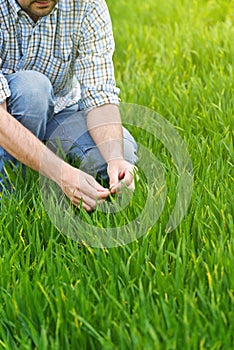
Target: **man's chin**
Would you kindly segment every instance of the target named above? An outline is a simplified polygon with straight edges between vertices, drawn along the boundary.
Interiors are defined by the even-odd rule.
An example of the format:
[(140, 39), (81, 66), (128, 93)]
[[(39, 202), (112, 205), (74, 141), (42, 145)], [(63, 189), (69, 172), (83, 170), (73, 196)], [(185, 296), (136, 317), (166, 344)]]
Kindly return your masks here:
[(51, 0), (47, 0), (49, 1), (35, 1), (31, 6), (30, 11), (32, 16), (36, 18), (37, 17), (42, 17), (46, 16), (52, 11), (56, 4), (56, 2)]

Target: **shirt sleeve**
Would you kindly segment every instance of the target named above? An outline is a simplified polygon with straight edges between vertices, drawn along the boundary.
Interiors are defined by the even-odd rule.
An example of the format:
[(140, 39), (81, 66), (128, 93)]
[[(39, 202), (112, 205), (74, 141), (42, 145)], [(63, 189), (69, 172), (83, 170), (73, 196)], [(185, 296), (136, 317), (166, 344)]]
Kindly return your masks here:
[[(8, 84), (7, 80), (6, 79), (2, 73), (0, 69), (0, 104), (2, 104), (11, 94)], [(0, 60), (0, 65), (1, 63), (1, 58)]]
[[(6, 78), (4, 76), (2, 72), (2, 60), (0, 56), (0, 104), (2, 104), (6, 99), (8, 97), (11, 95), (10, 89)], [(2, 37), (2, 33), (0, 29), (0, 54), (2, 51), (1, 49), (2, 47), (3, 42)]]
[(118, 99), (119, 90), (116, 86), (114, 74), (114, 70), (112, 58), (114, 50), (114, 41), (110, 16), (106, 4), (104, 0), (95, 0), (88, 3), (83, 22), (81, 32), (81, 37), (79, 41), (78, 57), (77, 62), (78, 79), (81, 87), (81, 98), (85, 109), (88, 111), (96, 107), (109, 103), (119, 105), (119, 97)]

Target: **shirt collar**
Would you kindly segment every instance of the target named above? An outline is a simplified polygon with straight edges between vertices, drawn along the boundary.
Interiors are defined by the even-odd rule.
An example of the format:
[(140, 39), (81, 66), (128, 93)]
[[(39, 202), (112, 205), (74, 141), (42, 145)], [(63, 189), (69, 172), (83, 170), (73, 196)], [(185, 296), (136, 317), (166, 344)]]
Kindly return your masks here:
[(18, 13), (21, 9), (20, 5), (18, 4), (16, 0), (8, 0), (10, 7), (10, 9), (12, 13), (15, 18), (17, 17)]

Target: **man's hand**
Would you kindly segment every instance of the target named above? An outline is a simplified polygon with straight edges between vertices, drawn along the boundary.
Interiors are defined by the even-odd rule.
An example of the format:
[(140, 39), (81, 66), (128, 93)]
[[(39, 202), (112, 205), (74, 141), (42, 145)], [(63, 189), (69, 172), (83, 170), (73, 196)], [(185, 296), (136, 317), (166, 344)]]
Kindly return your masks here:
[(121, 189), (123, 185), (128, 187), (129, 189), (134, 190), (135, 187), (134, 182), (134, 177), (135, 167), (130, 163), (123, 159), (116, 159), (108, 162), (107, 172), (108, 172), (109, 177), (110, 181), (109, 186), (110, 184), (110, 190), (111, 194), (113, 194), (119, 191), (121, 191)]
[(82, 206), (86, 211), (90, 211), (94, 210), (99, 203), (104, 202), (106, 198), (110, 195), (110, 191), (102, 186), (90, 175), (80, 170), (73, 167), (66, 163), (65, 162), (62, 171), (60, 186), (65, 195), (71, 200), (74, 205), (80, 206), (82, 200)]
[(110, 190), (104, 188), (96, 182), (94, 178), (78, 169), (73, 167), (58, 157), (27, 129), (6, 111), (6, 105), (2, 104), (0, 107), (0, 117), (1, 121), (0, 126), (0, 145), (4, 148), (17, 159), (28, 166), (57, 183), (66, 195), (75, 205), (79, 205), (81, 200), (85, 210), (90, 211), (95, 209), (96, 205), (106, 199), (110, 193)]
[(123, 135), (121, 119), (119, 110), (117, 106), (109, 104), (90, 110), (87, 116), (87, 124), (90, 134), (97, 145), (101, 154), (108, 164), (107, 170), (110, 180), (110, 193), (113, 194), (121, 190), (121, 186), (125, 185), (130, 189), (134, 190), (134, 176), (135, 166), (124, 160), (123, 143)]

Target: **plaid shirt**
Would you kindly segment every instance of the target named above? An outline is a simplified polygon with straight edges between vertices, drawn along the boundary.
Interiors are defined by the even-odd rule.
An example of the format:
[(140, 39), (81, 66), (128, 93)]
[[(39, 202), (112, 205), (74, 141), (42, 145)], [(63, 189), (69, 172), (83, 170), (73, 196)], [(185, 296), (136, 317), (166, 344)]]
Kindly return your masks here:
[(114, 51), (114, 43), (111, 22), (105, 0), (60, 0), (50, 14), (41, 18), (35, 23), (21, 8), (15, 0), (0, 0), (0, 104), (11, 94), (5, 75), (24, 70), (33, 70), (38, 71), (47, 76), (51, 82), (54, 89), (55, 99), (55, 112), (59, 112), (64, 108), (80, 101), (82, 108), (89, 110), (107, 103), (119, 104), (118, 96), (119, 90), (115, 84), (112, 56)]

